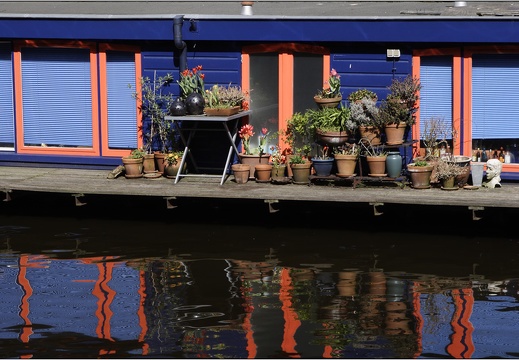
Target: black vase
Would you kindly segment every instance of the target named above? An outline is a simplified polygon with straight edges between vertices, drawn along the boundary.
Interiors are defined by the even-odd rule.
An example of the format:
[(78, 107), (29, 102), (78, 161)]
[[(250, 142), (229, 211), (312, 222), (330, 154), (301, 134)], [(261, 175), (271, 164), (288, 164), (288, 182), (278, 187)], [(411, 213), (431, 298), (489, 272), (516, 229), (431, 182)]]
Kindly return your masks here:
[(183, 100), (179, 97), (173, 102), (170, 108), (170, 115), (173, 116), (182, 116), (186, 115), (186, 106)]
[(201, 93), (193, 92), (186, 98), (185, 102), (187, 114), (194, 115), (199, 115), (203, 114), (203, 112), (205, 105), (205, 100)]

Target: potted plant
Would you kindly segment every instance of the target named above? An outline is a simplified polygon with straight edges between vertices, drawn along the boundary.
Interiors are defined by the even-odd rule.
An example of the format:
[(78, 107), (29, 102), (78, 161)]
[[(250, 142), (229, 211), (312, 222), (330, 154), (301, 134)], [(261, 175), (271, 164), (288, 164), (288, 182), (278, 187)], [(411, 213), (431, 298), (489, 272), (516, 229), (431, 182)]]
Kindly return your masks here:
[(294, 184), (299, 184), (303, 185), (309, 183), (309, 178), (311, 170), (311, 161), (298, 154), (294, 154), (290, 159), (290, 166), (292, 170), (293, 176), (293, 180), (292, 178)]
[(167, 178), (175, 178), (177, 175), (180, 169), (180, 165), (184, 152), (182, 151), (171, 151), (167, 153), (164, 159), (165, 163), (164, 174), (165, 174)]
[(342, 177), (347, 177), (356, 176), (355, 171), (357, 164), (361, 148), (358, 144), (355, 143), (351, 144), (345, 144), (339, 147), (334, 150), (334, 156), (338, 171), (337, 176)]
[(416, 189), (427, 189), (431, 187), (431, 176), (434, 166), (425, 160), (415, 160), (414, 162), (407, 165), (407, 170), (409, 174), (411, 181), (412, 187)]
[[(378, 116), (379, 109), (377, 106), (377, 99), (376, 94), (373, 96), (371, 91), (363, 89), (352, 93), (349, 97), (350, 101), (350, 115), (351, 119), (356, 125), (359, 131), (360, 137), (363, 138), (368, 139), (371, 145), (377, 145), (381, 143), (381, 134), (383, 125)], [(359, 99), (360, 95), (365, 97)]]
[[(174, 101), (174, 97), (172, 93), (165, 90), (173, 81), (173, 76), (169, 73), (164, 76), (158, 77), (155, 70), (153, 80), (148, 77), (143, 77), (140, 79), (141, 91), (133, 93), (133, 97), (139, 102), (139, 108), (143, 117), (143, 124), (139, 130), (142, 134), (145, 153), (143, 167), (144, 173), (150, 173), (155, 172), (157, 167), (158, 172), (162, 173), (164, 168), (163, 158), (165, 154), (175, 141), (174, 136), (174, 130), (171, 123), (165, 119)], [(158, 150), (154, 145), (158, 143)]]
[(334, 162), (333, 156), (329, 156), (328, 151), (329, 153), (329, 147), (325, 145), (321, 147), (321, 154), (314, 157), (312, 157), (312, 165), (316, 175), (319, 176), (330, 176)]
[(204, 97), (205, 89), (205, 85), (204, 80), (206, 75), (202, 73), (202, 66), (199, 65), (191, 69), (185, 69), (180, 74), (180, 78), (177, 82), (181, 89), (182, 97), (186, 106), (186, 112), (191, 115), (201, 115), (205, 106), (205, 101)]
[(286, 171), (286, 157), (277, 145), (275, 146), (271, 146), (270, 151), (271, 149), (271, 154), (272, 172), (271, 176), (273, 180), (279, 181), (284, 179)]
[(125, 172), (125, 178), (139, 178), (143, 176), (143, 163), (144, 157), (146, 153), (143, 148), (138, 148), (133, 150), (132, 150), (128, 156), (122, 157), (122, 161), (124, 166)]
[(311, 127), (315, 130), (315, 140), (323, 145), (334, 146), (342, 145), (354, 134), (357, 127), (354, 121), (350, 120), (350, 110), (342, 105), (338, 107), (325, 107), (315, 110), (310, 109), (306, 111), (306, 117), (309, 122)]
[(450, 161), (446, 159), (440, 159), (438, 162), (436, 167), (437, 177), (442, 183), (442, 190), (455, 190), (459, 189), (458, 183), (456, 181), (457, 177), (465, 174), (465, 169), (454, 162)]
[(337, 107), (341, 103), (342, 99), (342, 95), (340, 91), (341, 81), (340, 76), (335, 69), (332, 69), (330, 73), (329, 79), (324, 84), (323, 88), (319, 90), (314, 97), (314, 101), (315, 101), (319, 108), (328, 107)]
[(385, 173), (387, 153), (383, 145), (379, 146), (377, 145), (373, 145), (369, 139), (365, 138), (360, 138), (359, 144), (361, 147), (361, 154), (365, 157), (368, 164), (369, 170), (368, 175), (374, 177), (384, 177), (388, 175)]
[[(238, 134), (242, 141), (243, 152), (239, 154), (240, 162), (243, 164), (250, 164), (251, 169), (255, 169), (255, 165), (262, 164), (268, 165), (270, 160), (270, 154), (266, 152), (267, 142), (270, 136), (267, 128), (262, 128), (257, 147), (252, 147), (251, 140), (255, 134), (253, 125), (249, 124), (245, 124), (239, 130)], [(250, 177), (256, 177), (255, 171)]]
[(348, 95), (348, 100), (351, 106), (352, 103), (359, 102), (363, 99), (366, 98), (371, 99), (375, 101), (377, 101), (378, 97), (376, 93), (370, 90), (366, 89), (359, 89), (352, 92)]
[(312, 150), (312, 144), (314, 143), (315, 133), (314, 124), (309, 119), (309, 112), (302, 113), (300, 112), (295, 112), (287, 122), (286, 130), (282, 134), (284, 137), (286, 142), (289, 146), (292, 154), (298, 153), (307, 158)]
[(419, 91), (421, 87), (419, 79), (408, 76), (403, 79), (393, 79), (391, 84), (388, 88), (389, 92), (386, 98), (382, 103), (379, 109), (379, 113), (380, 121), (384, 126), (386, 137), (386, 143), (389, 145), (395, 145), (402, 144), (406, 129), (408, 129), (416, 123), (415, 114), (418, 109), (417, 102), (419, 98)]
[(250, 166), (251, 165), (247, 164), (236, 163), (231, 166), (236, 183), (241, 184), (248, 182), (250, 175)]
[(205, 99), (206, 104), (204, 109), (205, 115), (216, 116), (226, 116), (233, 115), (243, 109), (248, 109), (248, 94), (242, 91), (241, 87), (229, 84), (228, 86), (213, 85), (210, 90), (205, 91)]

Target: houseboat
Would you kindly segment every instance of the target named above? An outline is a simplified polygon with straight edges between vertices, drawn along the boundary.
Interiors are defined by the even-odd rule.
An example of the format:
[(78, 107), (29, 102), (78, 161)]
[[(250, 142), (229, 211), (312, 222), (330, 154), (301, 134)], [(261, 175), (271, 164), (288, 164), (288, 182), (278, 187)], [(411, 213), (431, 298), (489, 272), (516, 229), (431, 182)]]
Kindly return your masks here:
[[(341, 75), (341, 91), (345, 99), (354, 90), (366, 88), (385, 99), (391, 80), (409, 75), (419, 78), (422, 86), (416, 122), (409, 134), (414, 154), (419, 153), (424, 119), (441, 116), (452, 128), (451, 146), (454, 154), (472, 157), (483, 152), (489, 157), (503, 155), (502, 179), (519, 179), (519, 126), (515, 97), (519, 97), (519, 40), (518, 5), (504, 2), (452, 1), (447, 2), (321, 1), (104, 1), (96, 0), (75, 2), (59, 1), (5, 1), (0, 4), (0, 165), (82, 167), (112, 167), (121, 164), (121, 157), (143, 144), (141, 129), (145, 123), (134, 95), (140, 88), (140, 80), (170, 74), (178, 81), (183, 70), (202, 66), (207, 88), (215, 84), (236, 84), (249, 91), (251, 114), (247, 119), (256, 129), (283, 130), (292, 114), (315, 106), (313, 96), (328, 78), (332, 68)], [(198, 140), (211, 152), (218, 137), (202, 138)], [(180, 97), (180, 87), (174, 80), (168, 91)]]

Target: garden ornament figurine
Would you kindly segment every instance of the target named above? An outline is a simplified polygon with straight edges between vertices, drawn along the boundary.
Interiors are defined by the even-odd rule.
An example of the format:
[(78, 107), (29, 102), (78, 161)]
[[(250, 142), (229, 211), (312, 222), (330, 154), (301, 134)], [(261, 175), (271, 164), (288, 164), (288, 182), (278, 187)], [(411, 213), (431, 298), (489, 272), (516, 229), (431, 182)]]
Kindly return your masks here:
[(487, 167), (486, 176), (488, 181), (483, 184), (485, 187), (490, 188), (494, 188), (497, 186), (501, 187), (501, 179), (500, 175), (502, 170), (502, 163), (497, 159), (491, 159), (487, 161)]

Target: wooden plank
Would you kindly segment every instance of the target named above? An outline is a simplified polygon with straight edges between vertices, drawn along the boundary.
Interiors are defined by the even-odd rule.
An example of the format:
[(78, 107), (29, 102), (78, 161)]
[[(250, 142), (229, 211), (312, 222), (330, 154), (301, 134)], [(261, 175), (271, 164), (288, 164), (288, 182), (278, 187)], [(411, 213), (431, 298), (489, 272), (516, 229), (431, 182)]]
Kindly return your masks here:
[(154, 179), (127, 179), (121, 176), (115, 179), (107, 179), (109, 171), (103, 170), (3, 167), (0, 170), (0, 191), (25, 191), (79, 194), (120, 195), (135, 196), (213, 198), (241, 199), (246, 200), (311, 201), (342, 203), (387, 203), (417, 205), (437, 205), (471, 207), (519, 208), (519, 185), (514, 183), (503, 183), (502, 188), (470, 190), (444, 191), (439, 188), (417, 190), (407, 186), (401, 187), (382, 183), (377, 185), (363, 183), (355, 188), (350, 185), (342, 186), (327, 183), (323, 185), (301, 185), (289, 184), (283, 185), (259, 183), (251, 180), (245, 184), (236, 184), (231, 175), (222, 186), (217, 178), (185, 178), (175, 185), (173, 179), (162, 178)]

